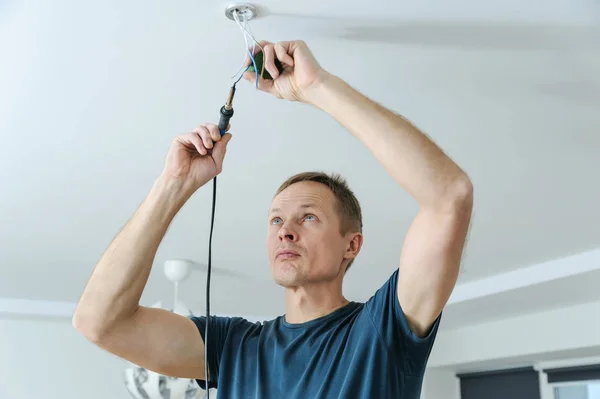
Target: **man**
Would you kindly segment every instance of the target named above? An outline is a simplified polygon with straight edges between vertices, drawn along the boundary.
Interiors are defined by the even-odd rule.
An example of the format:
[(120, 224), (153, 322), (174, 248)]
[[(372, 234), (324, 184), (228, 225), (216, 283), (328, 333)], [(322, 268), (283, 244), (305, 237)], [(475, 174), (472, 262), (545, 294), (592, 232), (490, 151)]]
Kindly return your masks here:
[[(302, 173), (284, 183), (273, 199), (268, 218), (267, 248), (274, 281), (285, 288), (285, 315), (259, 325), (240, 318), (210, 317), (208, 344), (209, 386), (218, 386), (220, 398), (419, 398), (423, 375), (443, 309), (455, 284), (472, 211), (473, 188), (466, 174), (411, 123), (363, 96), (337, 77), (321, 68), (303, 41), (264, 43), (265, 67), (275, 80), (260, 81), (260, 89), (279, 98), (307, 103), (330, 114), (366, 146), (390, 174), (419, 203), (419, 210), (406, 236), (398, 265), (390, 268), (391, 276), (366, 303), (349, 302), (342, 294), (342, 282), (347, 269), (360, 251), (363, 239), (360, 205), (342, 179), (318, 173)], [(165, 310), (142, 307), (139, 303), (157, 248), (174, 216), (195, 191), (220, 173), (231, 133), (221, 137), (215, 125), (205, 124), (188, 134), (174, 138), (163, 171), (143, 203), (108, 248), (95, 269), (74, 314), (73, 325), (93, 343), (136, 364), (162, 374), (195, 379), (204, 387), (204, 317), (186, 318)], [(275, 56), (286, 68), (280, 75), (274, 64)], [(253, 82), (254, 74), (246, 71), (245, 78)], [(391, 237), (389, 244), (400, 246), (399, 240)]]

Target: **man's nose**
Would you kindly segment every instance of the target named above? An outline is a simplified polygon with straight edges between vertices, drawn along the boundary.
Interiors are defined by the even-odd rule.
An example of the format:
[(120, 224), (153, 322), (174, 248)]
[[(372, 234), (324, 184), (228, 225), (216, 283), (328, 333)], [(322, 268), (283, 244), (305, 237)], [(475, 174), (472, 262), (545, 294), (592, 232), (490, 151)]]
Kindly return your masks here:
[(282, 226), (279, 231), (279, 237), (281, 241), (288, 240), (286, 241), (291, 241), (293, 242), (297, 240), (298, 236), (296, 232), (289, 226)]

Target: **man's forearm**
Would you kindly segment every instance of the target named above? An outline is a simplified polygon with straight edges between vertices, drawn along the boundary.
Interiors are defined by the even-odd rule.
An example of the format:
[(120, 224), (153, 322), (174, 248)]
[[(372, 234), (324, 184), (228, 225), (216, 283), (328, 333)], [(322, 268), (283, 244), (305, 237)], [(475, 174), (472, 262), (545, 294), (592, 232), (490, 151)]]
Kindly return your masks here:
[(86, 287), (74, 314), (73, 322), (77, 328), (96, 337), (105, 333), (121, 318), (133, 314), (138, 307), (141, 296), (147, 281), (156, 252), (172, 220), (189, 196), (178, 183), (159, 178), (144, 201), (107, 249), (98, 263)]
[(437, 146), (424, 134), (407, 120), (374, 102), (351, 87), (341, 79), (333, 75), (327, 74), (320, 83), (311, 91), (309, 102), (329, 114), (361, 141), (374, 155), (395, 180), (399, 184), (422, 206), (429, 206), (433, 207), (444, 206), (451, 200), (460, 196), (469, 189), (469, 182), (464, 172)]

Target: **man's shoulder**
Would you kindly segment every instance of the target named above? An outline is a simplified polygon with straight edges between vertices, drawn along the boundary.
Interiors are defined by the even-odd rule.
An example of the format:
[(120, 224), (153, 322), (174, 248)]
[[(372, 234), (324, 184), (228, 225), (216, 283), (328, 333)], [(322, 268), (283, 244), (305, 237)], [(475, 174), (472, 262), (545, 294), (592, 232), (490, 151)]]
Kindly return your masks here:
[(265, 329), (272, 328), (276, 325), (278, 321), (282, 316), (280, 316), (273, 318), (266, 318), (235, 316), (230, 316), (224, 318), (228, 319), (228, 321), (231, 330), (254, 333), (259, 333)]
[[(256, 330), (262, 329), (265, 324), (272, 322), (272, 320), (265, 321), (257, 318), (248, 318), (240, 316), (218, 315), (212, 315), (208, 318), (209, 322), (209, 330), (211, 328), (220, 330), (224, 332)], [(201, 315), (197, 316), (193, 315), (189, 317), (197, 326), (200, 330), (204, 329), (207, 319), (205, 315)]]

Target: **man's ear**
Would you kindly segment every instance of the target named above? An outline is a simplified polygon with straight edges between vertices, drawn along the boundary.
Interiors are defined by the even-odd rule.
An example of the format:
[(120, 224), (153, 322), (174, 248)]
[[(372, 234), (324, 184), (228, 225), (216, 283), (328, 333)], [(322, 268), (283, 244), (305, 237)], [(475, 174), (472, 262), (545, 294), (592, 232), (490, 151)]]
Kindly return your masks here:
[(349, 241), (344, 255), (344, 259), (348, 259), (352, 260), (358, 255), (362, 247), (363, 241), (363, 235), (358, 232), (353, 233), (348, 233), (348, 237)]

